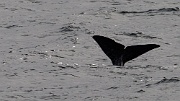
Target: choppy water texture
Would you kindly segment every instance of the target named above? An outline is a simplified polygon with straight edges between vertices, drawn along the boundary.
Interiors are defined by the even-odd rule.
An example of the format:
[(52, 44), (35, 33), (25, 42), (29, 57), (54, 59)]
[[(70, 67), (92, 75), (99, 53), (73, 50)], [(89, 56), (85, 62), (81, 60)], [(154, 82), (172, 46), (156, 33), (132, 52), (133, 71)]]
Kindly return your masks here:
[[(149, 1), (137, 0), (122, 0), (118, 1), (112, 0), (59, 0), (1, 0), (0, 5), (0, 80), (0, 100), (3, 101), (179, 101), (180, 91), (180, 78), (179, 74), (180, 72), (180, 46), (179, 48), (180, 40), (180, 5), (179, 0), (153, 0)], [(111, 62), (108, 58), (102, 51), (97, 44), (92, 38), (93, 35), (101, 35), (109, 37), (126, 46), (139, 44), (154, 43), (161, 45), (161, 47), (155, 50), (149, 52), (127, 63), (125, 67), (120, 67), (112, 66)]]

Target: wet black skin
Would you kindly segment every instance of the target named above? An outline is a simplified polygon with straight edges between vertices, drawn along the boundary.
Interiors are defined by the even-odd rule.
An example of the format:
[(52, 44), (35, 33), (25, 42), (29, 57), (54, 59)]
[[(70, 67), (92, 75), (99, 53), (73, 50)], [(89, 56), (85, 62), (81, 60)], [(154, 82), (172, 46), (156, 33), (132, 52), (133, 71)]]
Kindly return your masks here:
[(94, 34), (93, 38), (98, 44), (106, 55), (111, 59), (113, 65), (122, 66), (124, 66), (125, 63), (135, 58), (136, 58), (141, 55), (153, 49), (160, 47), (160, 45), (154, 44), (137, 45), (128, 46), (126, 47), (123, 45), (119, 43), (118, 43), (111, 39), (103, 36), (95, 35)]

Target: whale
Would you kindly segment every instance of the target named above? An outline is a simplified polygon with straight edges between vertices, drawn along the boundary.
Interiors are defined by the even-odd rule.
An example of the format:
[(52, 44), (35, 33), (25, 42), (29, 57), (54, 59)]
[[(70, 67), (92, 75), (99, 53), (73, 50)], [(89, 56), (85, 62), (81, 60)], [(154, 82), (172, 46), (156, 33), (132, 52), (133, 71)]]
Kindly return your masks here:
[(156, 44), (152, 44), (136, 45), (128, 46), (126, 47), (123, 45), (114, 41), (114, 40), (107, 37), (98, 35), (96, 35), (92, 36), (92, 37), (97, 43), (105, 54), (109, 57), (112, 62), (113, 65), (118, 66), (124, 66), (125, 63), (131, 60), (136, 58), (141, 55), (147, 52), (156, 48), (160, 47), (161, 46)]

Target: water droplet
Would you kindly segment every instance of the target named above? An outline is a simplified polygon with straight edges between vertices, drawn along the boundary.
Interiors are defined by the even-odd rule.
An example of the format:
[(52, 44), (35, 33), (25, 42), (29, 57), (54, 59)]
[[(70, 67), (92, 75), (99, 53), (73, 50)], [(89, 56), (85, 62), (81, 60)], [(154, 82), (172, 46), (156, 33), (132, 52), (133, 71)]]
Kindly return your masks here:
[(107, 66), (104, 64), (102, 64), (102, 66)]
[(78, 64), (76, 63), (73, 64), (76, 66), (78, 66)]
[(58, 62), (57, 64), (62, 64), (60, 65), (64, 64), (62, 62)]

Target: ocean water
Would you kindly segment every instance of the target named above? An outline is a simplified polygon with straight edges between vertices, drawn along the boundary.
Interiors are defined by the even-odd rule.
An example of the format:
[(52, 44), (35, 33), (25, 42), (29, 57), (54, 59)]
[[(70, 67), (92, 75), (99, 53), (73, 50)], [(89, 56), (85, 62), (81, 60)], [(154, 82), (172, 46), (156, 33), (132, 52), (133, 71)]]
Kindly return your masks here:
[[(179, 49), (180, 40), (179, 32), (180, 21), (179, 0), (174, 0), (168, 1), (164, 0), (154, 1), (135, 0), (119, 1), (108, 1), (100, 0), (96, 1), (90, 0), (60, 0), (17, 0), (13, 1), (7, 0), (1, 0), (0, 7), (0, 18), (0, 56), (1, 54), (0, 63), (0, 100), (3, 101), (84, 101), (152, 101), (178, 101), (179, 95), (179, 88), (180, 54)], [(98, 45), (92, 38), (93, 35), (102, 35), (111, 38), (117, 42), (126, 45), (124, 46), (152, 43), (159, 44), (161, 47), (144, 54), (133, 60), (126, 63), (124, 67), (113, 66), (110, 60), (103, 52)]]

